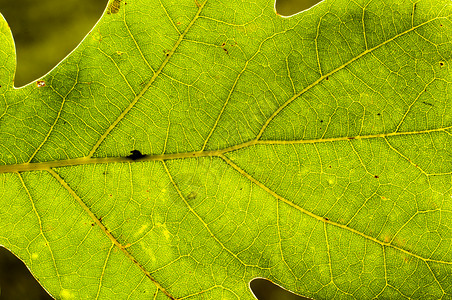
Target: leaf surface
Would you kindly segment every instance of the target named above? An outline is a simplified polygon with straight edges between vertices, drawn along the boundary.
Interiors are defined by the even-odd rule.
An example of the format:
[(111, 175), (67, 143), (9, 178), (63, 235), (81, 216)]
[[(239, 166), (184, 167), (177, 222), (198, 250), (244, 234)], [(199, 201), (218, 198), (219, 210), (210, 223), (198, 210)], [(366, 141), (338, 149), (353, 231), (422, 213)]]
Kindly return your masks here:
[(57, 299), (254, 299), (247, 285), (253, 277), (266, 277), (294, 292), (317, 299), (441, 299), (452, 298), (452, 205), (451, 2), (447, 0), (395, 1), (372, 0), (326, 1), (305, 12), (285, 19), (275, 13), (272, 1), (194, 1), (112, 0), (100, 20), (75, 51), (44, 77), (20, 89), (14, 88), (15, 56), (12, 35), (4, 18), (0, 23), (0, 243), (21, 257), (42, 285)]

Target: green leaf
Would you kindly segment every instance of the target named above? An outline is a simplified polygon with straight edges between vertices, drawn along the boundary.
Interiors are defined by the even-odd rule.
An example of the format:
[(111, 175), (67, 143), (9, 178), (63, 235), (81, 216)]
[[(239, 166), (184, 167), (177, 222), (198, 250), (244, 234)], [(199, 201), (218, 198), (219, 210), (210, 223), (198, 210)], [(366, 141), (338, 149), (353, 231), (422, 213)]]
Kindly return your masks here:
[(19, 89), (14, 88), (15, 54), (11, 31), (3, 18), (0, 22), (0, 243), (21, 258), (49, 293), (59, 299), (254, 299), (247, 285), (254, 277), (265, 277), (294, 292), (317, 299), (405, 299), (448, 299), (452, 297), (452, 131), (451, 20), (452, 4), (449, 0), (391, 1), (375, 0), (327, 1), (288, 19), (275, 14), (273, 1), (112, 0), (97, 25), (65, 60), (41, 79)]

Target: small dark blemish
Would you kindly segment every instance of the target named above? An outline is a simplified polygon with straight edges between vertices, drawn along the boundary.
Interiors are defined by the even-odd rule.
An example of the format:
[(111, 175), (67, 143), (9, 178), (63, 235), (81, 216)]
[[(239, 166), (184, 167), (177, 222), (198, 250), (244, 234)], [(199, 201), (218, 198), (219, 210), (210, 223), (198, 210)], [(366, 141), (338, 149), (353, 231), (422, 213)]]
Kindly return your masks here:
[(45, 87), (46, 85), (45, 81), (41, 80), (38, 80), (36, 83), (37, 87), (40, 88), (41, 87)]
[(329, 218), (325, 217), (324, 218), (325, 221), (329, 221)]
[(146, 156), (147, 155), (143, 155), (139, 150), (132, 150), (131, 152), (132, 154), (126, 157), (132, 160), (137, 160), (142, 158)]
[(224, 42), (221, 44), (221, 48), (227, 53), (225, 54), (229, 54), (228, 50), (225, 48), (226, 44), (226, 42)]
[[(445, 65), (444, 64), (443, 62), (440, 62), (440, 65), (441, 67)], [(0, 85), (0, 87), (1, 87), (1, 86)]]
[(188, 194), (187, 199), (191, 200), (196, 198), (197, 197), (197, 193), (193, 191), (192, 191)]
[(320, 120), (320, 123), (323, 123), (323, 120)]
[(378, 179), (380, 177), (378, 175), (374, 175), (374, 178)]
[(332, 168), (331, 164), (329, 167), (330, 168)]
[(94, 226), (96, 224), (92, 223), (91, 222), (91, 226)]
[(433, 106), (433, 104), (423, 101), (422, 102), (422, 103), (429, 106)]
[(114, 14), (118, 13), (120, 8), (121, 2), (123, 0), (113, 0), (108, 7), (107, 12), (107, 14)]
[(329, 79), (328, 75), (325, 79), (326, 80), (328, 81)]
[(356, 138), (354, 137), (348, 137), (349, 140), (354, 140)]
[(377, 113), (377, 116), (381, 116), (381, 113)]
[(99, 216), (99, 220), (98, 218), (99, 222), (102, 222), (102, 219), (104, 218), (100, 217)]

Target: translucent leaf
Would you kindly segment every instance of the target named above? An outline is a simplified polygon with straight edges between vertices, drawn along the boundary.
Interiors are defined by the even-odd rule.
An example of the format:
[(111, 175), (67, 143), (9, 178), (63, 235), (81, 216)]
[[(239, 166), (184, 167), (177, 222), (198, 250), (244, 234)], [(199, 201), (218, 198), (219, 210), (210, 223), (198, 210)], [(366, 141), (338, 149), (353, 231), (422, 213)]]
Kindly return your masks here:
[(48, 292), (59, 299), (255, 299), (248, 286), (251, 279), (261, 276), (299, 295), (317, 299), (404, 299), (436, 299), (452, 297), (451, 206), (452, 191), (451, 2), (447, 0), (395, 1), (325, 1), (303, 13), (287, 18), (275, 14), (273, 1), (192, 1), (112, 0), (97, 25), (64, 61), (42, 78), (22, 88), (14, 88), (15, 57), (13, 39), (5, 19), (0, 21), (0, 243), (21, 258)]

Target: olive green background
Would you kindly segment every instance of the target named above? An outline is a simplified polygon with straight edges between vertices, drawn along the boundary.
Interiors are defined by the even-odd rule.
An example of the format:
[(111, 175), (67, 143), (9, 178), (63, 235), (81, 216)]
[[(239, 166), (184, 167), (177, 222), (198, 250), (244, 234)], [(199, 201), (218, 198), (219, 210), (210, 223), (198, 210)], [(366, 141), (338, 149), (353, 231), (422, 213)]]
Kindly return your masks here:
[[(72, 51), (94, 25), (101, 15), (107, 4), (107, 0), (13, 0), (0, 0), (0, 12), (5, 16), (12, 30), (16, 44), (17, 66), (15, 81), (15, 86), (19, 87), (35, 80), (48, 72)], [(0, 246), (0, 300), (26, 299), (30, 300), (45, 299), (52, 299), (39, 285), (23, 263), (5, 249)], [(283, 291), (277, 287), (270, 284), (263, 280), (255, 280), (251, 285), (259, 300), (280, 300), (305, 299)], [(288, 16), (310, 7), (320, 0), (278, 0), (276, 4), (277, 13)]]
[[(17, 61), (17, 66), (15, 83), (16, 87), (22, 86), (40, 77), (48, 72), (75, 48), (98, 20), (107, 4), (108, 0), (66, 0), (62, 1), (56, 0), (0, 0), (0, 12), (4, 15), (10, 26), (16, 43)], [(288, 16), (315, 5), (320, 0), (278, 0), (276, 6), (278, 13), (284, 16)]]

